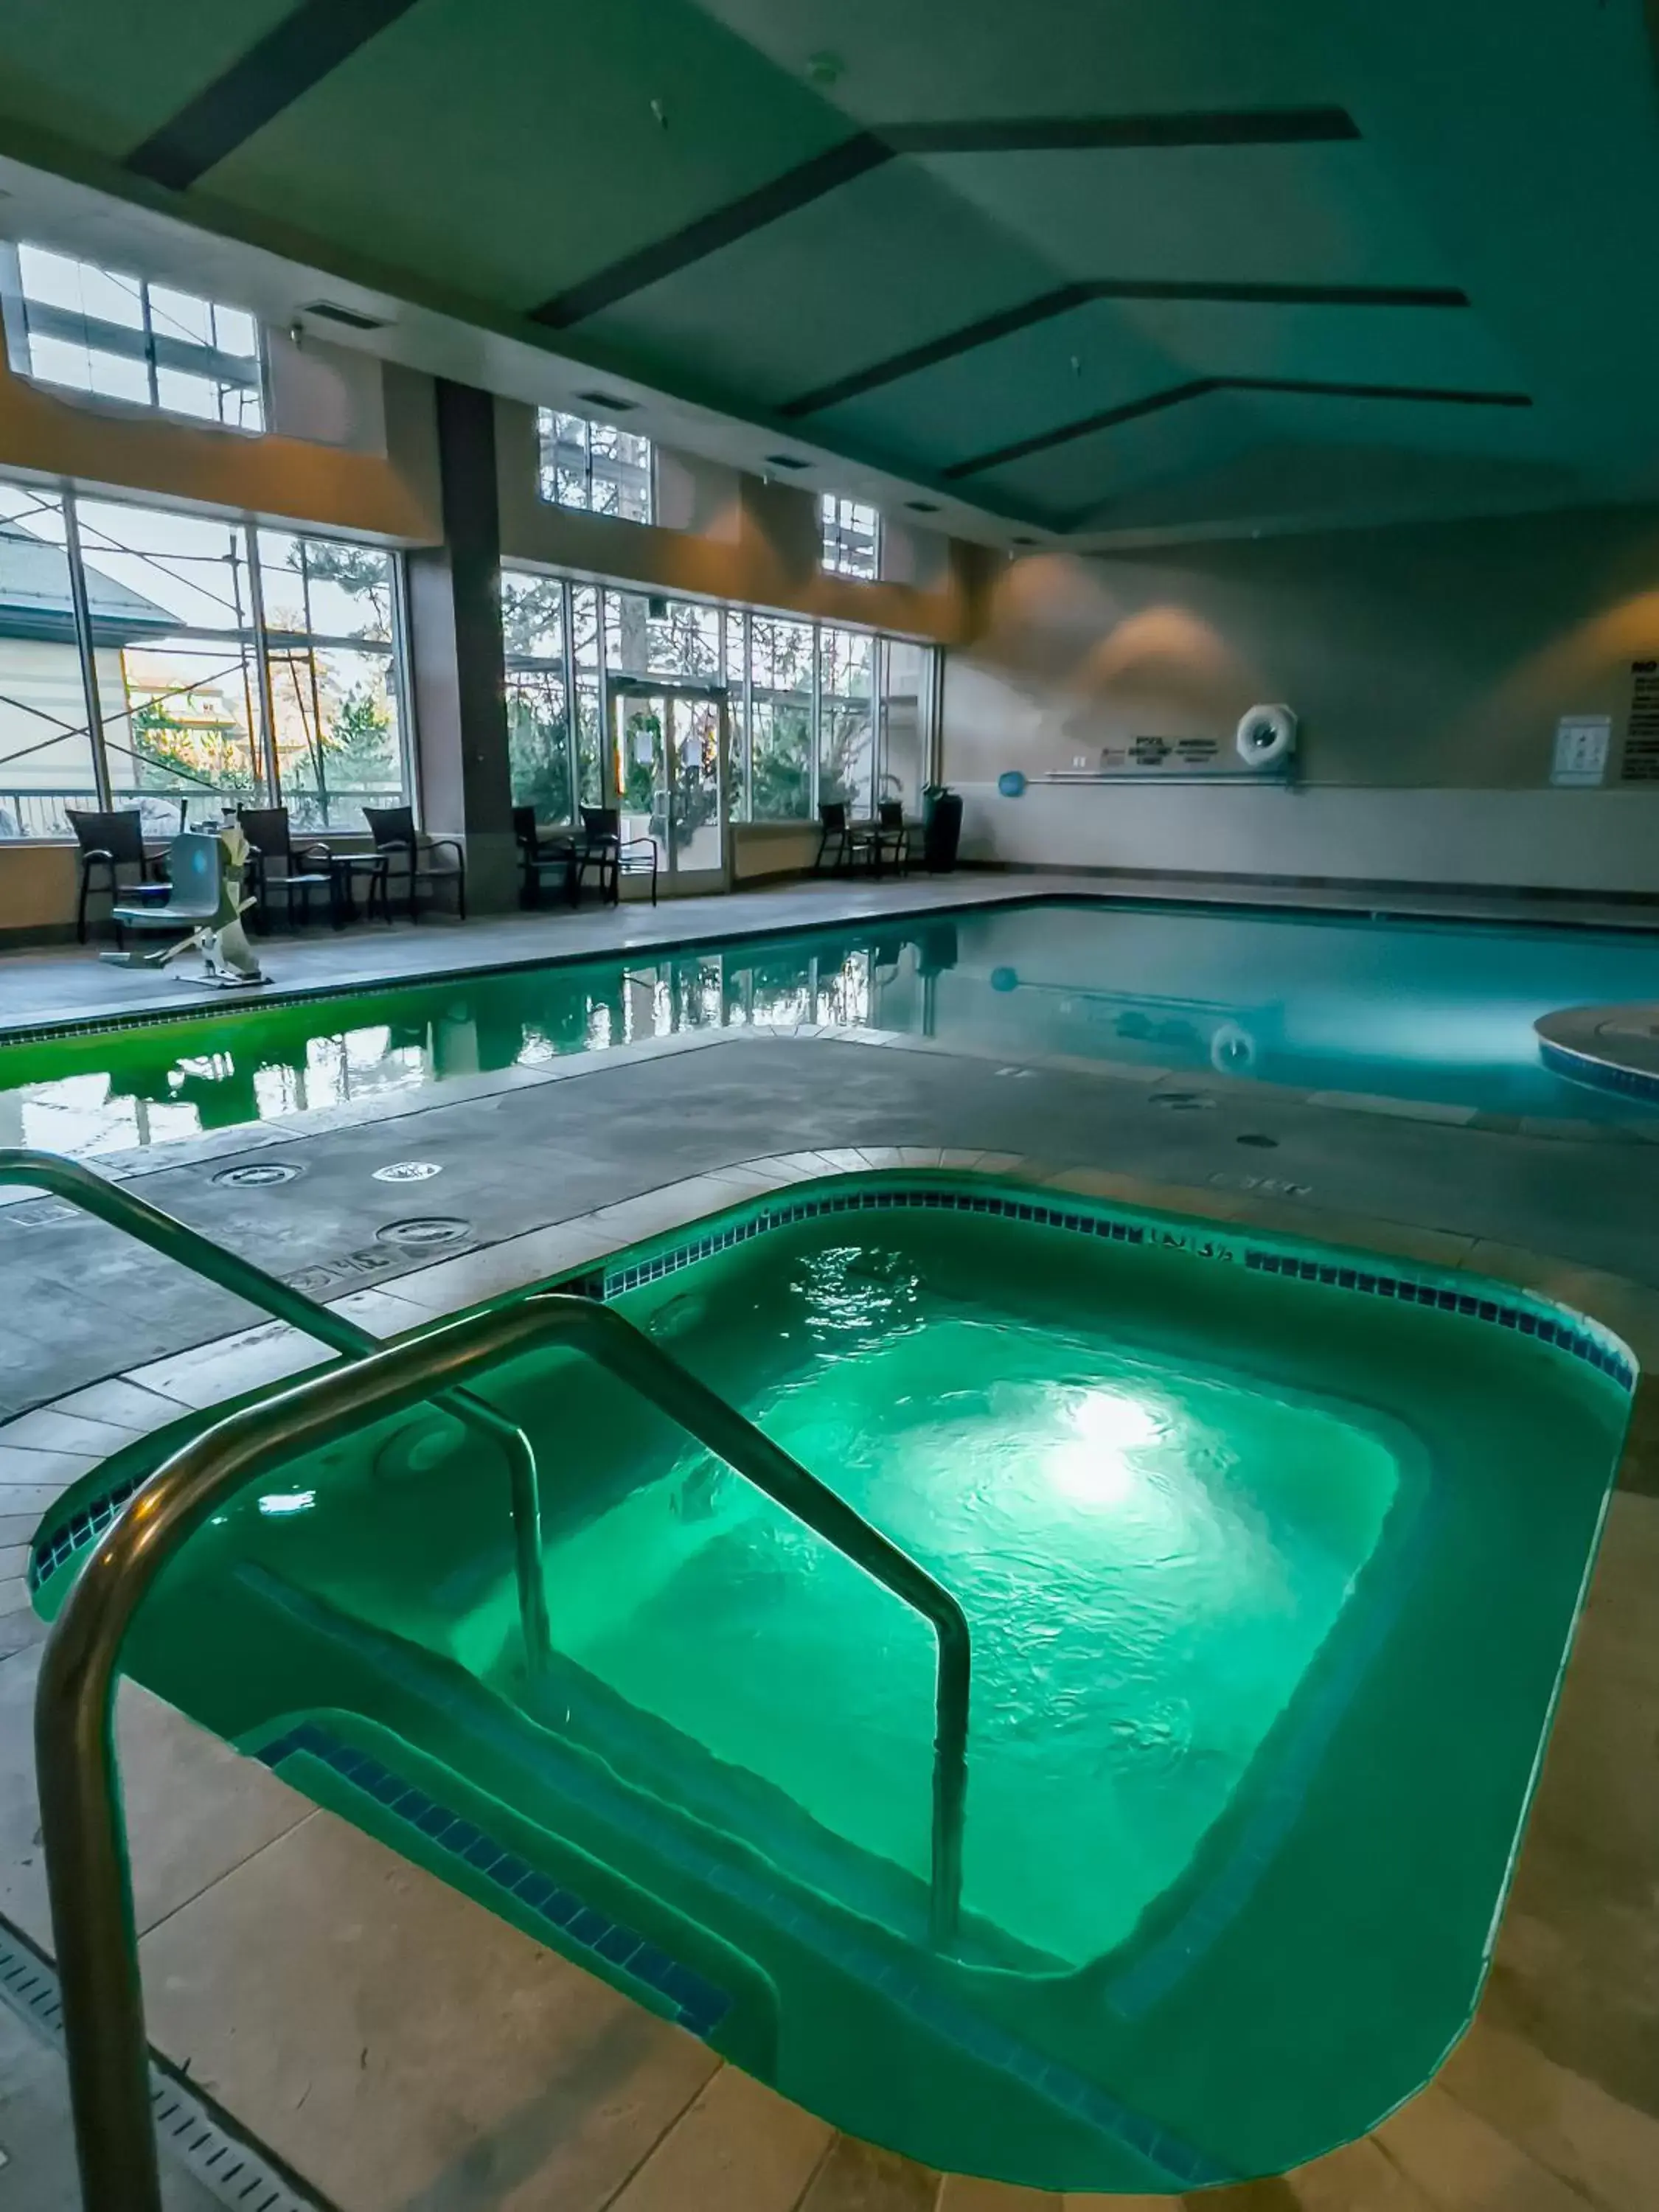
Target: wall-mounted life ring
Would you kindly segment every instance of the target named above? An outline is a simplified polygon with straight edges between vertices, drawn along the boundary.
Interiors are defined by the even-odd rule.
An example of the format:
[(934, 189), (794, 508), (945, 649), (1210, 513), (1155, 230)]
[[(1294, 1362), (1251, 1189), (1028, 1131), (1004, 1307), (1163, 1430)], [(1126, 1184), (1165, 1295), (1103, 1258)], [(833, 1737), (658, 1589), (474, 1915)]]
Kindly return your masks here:
[(1253, 705), (1242, 717), (1237, 728), (1236, 746), (1240, 757), (1252, 769), (1263, 769), (1278, 764), (1295, 756), (1298, 719), (1290, 706), (1281, 703)]

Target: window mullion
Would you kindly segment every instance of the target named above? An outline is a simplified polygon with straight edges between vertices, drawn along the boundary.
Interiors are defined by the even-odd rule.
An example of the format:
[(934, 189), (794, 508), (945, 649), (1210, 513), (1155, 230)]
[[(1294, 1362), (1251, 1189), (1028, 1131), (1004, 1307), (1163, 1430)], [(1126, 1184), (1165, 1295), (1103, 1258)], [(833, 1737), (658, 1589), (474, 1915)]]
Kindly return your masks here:
[(810, 720), (811, 736), (809, 763), (809, 821), (817, 817), (820, 804), (820, 762), (822, 708), (822, 625), (814, 623), (812, 632), (811, 682)]
[(569, 579), (561, 579), (561, 612), (565, 697), (565, 741), (568, 794), (568, 820), (573, 826), (581, 819), (580, 750), (578, 729), (579, 696), (577, 689), (574, 632), (574, 590)]
[(140, 308), (143, 325), (144, 356), (147, 370), (150, 404), (160, 409), (159, 385), (149, 287), (148, 282), (141, 281), (139, 287)]
[(283, 805), (275, 728), (274, 701), (270, 660), (270, 646), (264, 601), (260, 551), (257, 528), (249, 525), (245, 534), (248, 553), (249, 605), (258, 691), (260, 747), (264, 777), (270, 805)]
[(108, 811), (112, 804), (111, 782), (104, 743), (104, 729), (95, 656), (95, 647), (73, 489), (65, 483), (61, 499), (73, 617), (80, 662), (96, 799), (100, 810)]

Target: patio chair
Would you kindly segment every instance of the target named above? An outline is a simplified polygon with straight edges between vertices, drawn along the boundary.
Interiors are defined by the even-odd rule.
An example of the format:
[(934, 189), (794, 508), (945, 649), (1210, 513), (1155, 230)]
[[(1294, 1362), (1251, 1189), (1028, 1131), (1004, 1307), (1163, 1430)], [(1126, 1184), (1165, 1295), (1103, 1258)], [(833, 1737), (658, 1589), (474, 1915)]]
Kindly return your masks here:
[(544, 837), (532, 805), (519, 805), (512, 809), (513, 830), (519, 850), (523, 878), (520, 896), (520, 906), (532, 908), (541, 905), (544, 883), (549, 877), (556, 878), (568, 901), (574, 904), (577, 892), (576, 858), (577, 839), (568, 831)]
[(879, 803), (877, 825), (868, 842), (871, 865), (878, 876), (890, 869), (895, 874), (908, 873), (910, 850), (910, 831), (904, 817), (902, 804), (898, 800), (884, 800)]
[[(107, 812), (66, 810), (66, 816), (77, 842), (79, 884), (76, 918), (77, 942), (87, 943), (87, 908), (89, 893), (94, 888), (107, 891), (113, 903), (127, 890), (134, 903), (147, 897), (161, 899), (167, 892), (161, 858), (165, 848), (146, 845), (143, 836), (143, 813), (137, 808)], [(123, 870), (135, 871), (130, 881), (122, 882)], [(94, 884), (94, 872), (101, 873), (102, 880)]]
[[(453, 890), (458, 920), (466, 920), (465, 854), (460, 840), (444, 836), (428, 836), (416, 830), (411, 806), (363, 810), (375, 851), (387, 863), (380, 891), (389, 918), (392, 889), (406, 884), (409, 918), (417, 920), (422, 888), (434, 899), (440, 885)], [(435, 855), (447, 852), (453, 855), (453, 863), (434, 864)]]
[(839, 873), (850, 872), (869, 845), (868, 836), (854, 829), (849, 822), (848, 805), (843, 802), (822, 803), (818, 809), (820, 838), (811, 872)]
[(659, 848), (653, 838), (623, 838), (619, 809), (584, 805), (580, 808), (581, 834), (577, 842), (573, 872), (573, 901), (579, 898), (583, 878), (589, 866), (597, 868), (601, 896), (615, 906), (620, 899), (620, 878), (624, 875), (649, 875), (650, 902), (656, 906), (658, 896)]
[(336, 878), (328, 847), (319, 842), (297, 850), (292, 844), (289, 808), (280, 806), (264, 809), (238, 808), (238, 817), (250, 848), (249, 883), (261, 927), (266, 926), (271, 904), (278, 893), (284, 895), (289, 927), (295, 927), (296, 893), (299, 896), (301, 921), (309, 919), (311, 894), (319, 890), (329, 895), (331, 918), (338, 921)]

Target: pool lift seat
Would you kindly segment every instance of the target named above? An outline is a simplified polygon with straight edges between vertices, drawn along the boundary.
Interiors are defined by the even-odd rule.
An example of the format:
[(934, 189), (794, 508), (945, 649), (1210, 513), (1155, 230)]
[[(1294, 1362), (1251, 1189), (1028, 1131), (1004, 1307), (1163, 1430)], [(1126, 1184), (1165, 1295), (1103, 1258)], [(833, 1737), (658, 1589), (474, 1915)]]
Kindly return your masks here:
[[(184, 832), (172, 841), (168, 851), (169, 893), (164, 902), (116, 903), (112, 911), (119, 950), (100, 954), (106, 963), (130, 967), (164, 967), (190, 951), (199, 951), (204, 964), (200, 972), (183, 971), (181, 980), (218, 988), (254, 987), (268, 981), (242, 927), (242, 915), (256, 902), (242, 896), (242, 868), (249, 847), (239, 824), (223, 833)], [(126, 950), (124, 933), (130, 930), (143, 933), (166, 933), (174, 941), (157, 951)]]

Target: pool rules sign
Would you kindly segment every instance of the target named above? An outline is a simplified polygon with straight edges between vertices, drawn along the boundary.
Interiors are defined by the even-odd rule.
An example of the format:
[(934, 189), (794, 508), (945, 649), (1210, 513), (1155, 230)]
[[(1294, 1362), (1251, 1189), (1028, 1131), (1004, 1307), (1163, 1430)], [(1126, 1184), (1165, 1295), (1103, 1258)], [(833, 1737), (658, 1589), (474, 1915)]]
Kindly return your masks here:
[(1593, 787), (1603, 783), (1608, 756), (1612, 723), (1610, 716), (1580, 716), (1560, 717), (1556, 730), (1550, 780), (1555, 787)]

